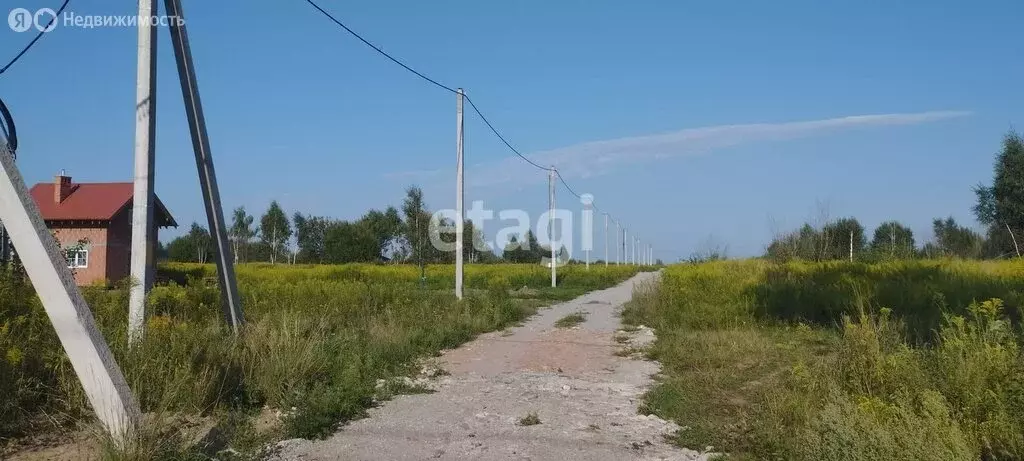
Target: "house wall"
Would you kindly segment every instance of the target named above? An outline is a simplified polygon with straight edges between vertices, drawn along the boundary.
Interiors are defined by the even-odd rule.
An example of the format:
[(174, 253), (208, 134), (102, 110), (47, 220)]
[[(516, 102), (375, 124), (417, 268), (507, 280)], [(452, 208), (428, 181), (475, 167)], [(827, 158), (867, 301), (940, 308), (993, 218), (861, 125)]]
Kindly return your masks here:
[(103, 284), (107, 279), (107, 238), (107, 229), (102, 226), (94, 227), (51, 227), (57, 241), (63, 249), (76, 246), (81, 239), (85, 239), (89, 242), (82, 247), (89, 251), (88, 268), (74, 268), (76, 284), (81, 285), (90, 285), (98, 282)]
[(112, 283), (117, 282), (129, 277), (130, 273), (131, 233), (131, 217), (130, 206), (115, 216), (107, 230), (108, 254), (106, 271), (108, 281)]
[[(75, 269), (76, 283), (81, 286), (90, 285), (98, 283), (108, 285), (122, 281), (130, 276), (131, 236), (131, 206), (126, 206), (109, 222), (77, 222), (61, 221), (47, 222), (62, 248), (69, 248), (77, 245), (80, 239), (87, 239), (88, 243), (83, 248), (89, 251), (88, 267)], [(155, 223), (152, 232), (153, 239), (150, 244), (150, 268), (154, 265), (159, 228)]]
[[(131, 245), (132, 235), (131, 225), (132, 207), (128, 206), (114, 217), (107, 231), (107, 280), (112, 283), (118, 282), (130, 276)], [(156, 242), (158, 242), (158, 234), (159, 228), (154, 224), (151, 233), (152, 239), (149, 253), (150, 259), (149, 266), (153, 267), (156, 251)]]

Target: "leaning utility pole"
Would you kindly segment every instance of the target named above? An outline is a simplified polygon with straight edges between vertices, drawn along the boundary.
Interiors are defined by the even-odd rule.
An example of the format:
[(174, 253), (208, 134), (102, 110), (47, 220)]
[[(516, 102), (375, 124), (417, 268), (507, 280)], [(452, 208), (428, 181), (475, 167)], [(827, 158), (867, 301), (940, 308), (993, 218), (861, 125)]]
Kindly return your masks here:
[(555, 202), (555, 168), (551, 165), (549, 172), (549, 209), (548, 232), (548, 238), (549, 242), (551, 259), (550, 263), (551, 271), (551, 287), (556, 287), (557, 276), (556, 271), (556, 251), (554, 243), (554, 224)]
[(463, 117), (464, 91), (460, 87), (457, 91), (457, 151), (456, 208), (455, 275), (455, 295), (459, 300), (463, 299), (464, 263), (463, 258), (464, 236), (464, 185), (463, 181), (464, 171), (463, 141), (464, 137), (464, 121)]
[(157, 13), (157, 0), (139, 0), (139, 17), (147, 20), (138, 20), (138, 51), (136, 115), (135, 122), (135, 157), (130, 270), (133, 281), (129, 297), (128, 339), (130, 344), (140, 340), (144, 332), (145, 316), (145, 298), (152, 286), (154, 275), (154, 244), (155, 239), (154, 216), (154, 176), (156, 121), (156, 64), (157, 28), (150, 19)]
[(124, 447), (136, 433), (140, 419), (140, 410), (124, 377), (95, 321), (92, 313), (75, 282), (66, 260), (43, 220), (37, 204), (32, 198), (5, 142), (0, 143), (0, 217), (20, 258), (21, 262), (52, 325), (87, 398), (97, 417), (117, 445)]
[(195, 70), (180, 0), (165, 0), (166, 14), (172, 19), (168, 22), (177, 65), (202, 192), (216, 258), (217, 271), (225, 319), (237, 335), (244, 321), (228, 238), (212, 156)]

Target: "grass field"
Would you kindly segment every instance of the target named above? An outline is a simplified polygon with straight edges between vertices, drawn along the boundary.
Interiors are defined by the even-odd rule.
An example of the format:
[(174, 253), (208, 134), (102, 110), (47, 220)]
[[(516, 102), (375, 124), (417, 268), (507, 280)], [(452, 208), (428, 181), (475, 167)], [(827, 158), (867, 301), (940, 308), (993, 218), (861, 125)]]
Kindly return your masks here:
[[(219, 290), (206, 280), (213, 272), (212, 266), (174, 264), (160, 267), (161, 279), (182, 281), (155, 287), (148, 298), (148, 319), (145, 339), (133, 349), (126, 346), (127, 289), (88, 288), (84, 291), (95, 316), (144, 412), (160, 415), (192, 415), (215, 421), (235, 449), (252, 449), (277, 437), (316, 437), (330, 433), (339, 422), (358, 417), (377, 399), (411, 390), (389, 385), (380, 388), (378, 381), (412, 373), (417, 360), (458, 345), (485, 331), (500, 329), (525, 318), (539, 306), (621, 282), (640, 270), (635, 267), (567, 267), (560, 270), (559, 288), (551, 289), (548, 268), (522, 265), (467, 266), (467, 298), (459, 303), (451, 292), (453, 268), (429, 265), (422, 285), (417, 267), (361, 265), (330, 266), (242, 265), (238, 267), (239, 287), (248, 323), (241, 337), (229, 335), (220, 321)], [(0, 449), (26, 436), (74, 427), (93, 421), (87, 402), (31, 286), (6, 276), (0, 279), (0, 395)], [(164, 427), (121, 458), (182, 458), (185, 435)], [(265, 432), (252, 422), (267, 408), (284, 414), (284, 425)], [(173, 422), (177, 419), (162, 416), (156, 420)]]
[(659, 338), (648, 354), (664, 363), (664, 377), (646, 397), (644, 411), (675, 420), (684, 428), (675, 437), (675, 443), (700, 450), (710, 446), (734, 459), (853, 460), (1011, 460), (1024, 458), (1024, 359), (1019, 321), (1024, 282), (1024, 266), (1019, 262), (989, 263), (946, 261), (916, 261), (870, 265), (843, 263), (796, 263), (777, 265), (761, 261), (744, 261), (667, 267), (659, 284), (640, 288), (624, 314), (626, 322), (654, 327)]

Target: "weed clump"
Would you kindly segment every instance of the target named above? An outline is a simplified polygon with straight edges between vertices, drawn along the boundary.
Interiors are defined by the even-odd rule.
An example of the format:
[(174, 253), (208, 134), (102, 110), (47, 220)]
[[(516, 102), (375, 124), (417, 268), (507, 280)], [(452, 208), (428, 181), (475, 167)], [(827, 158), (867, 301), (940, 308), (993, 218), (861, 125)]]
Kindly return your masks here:
[(586, 313), (581, 311), (569, 314), (557, 320), (553, 325), (557, 328), (571, 328), (576, 326), (586, 321)]
[(541, 424), (541, 420), (536, 412), (531, 412), (519, 419), (518, 425), (523, 426), (528, 426), (537, 425)]

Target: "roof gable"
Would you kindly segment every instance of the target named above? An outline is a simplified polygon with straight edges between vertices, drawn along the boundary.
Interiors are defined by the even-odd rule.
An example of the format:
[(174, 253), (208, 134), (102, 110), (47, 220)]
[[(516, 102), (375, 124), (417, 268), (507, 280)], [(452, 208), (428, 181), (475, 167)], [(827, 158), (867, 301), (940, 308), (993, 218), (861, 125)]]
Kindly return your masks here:
[[(39, 208), (44, 221), (81, 220), (109, 221), (131, 204), (134, 192), (134, 184), (129, 182), (119, 183), (74, 183), (70, 192), (62, 202), (56, 203), (54, 199), (54, 183), (38, 183), (31, 188), (30, 193)], [(177, 226), (175, 220), (157, 197), (154, 219), (159, 227)]]

